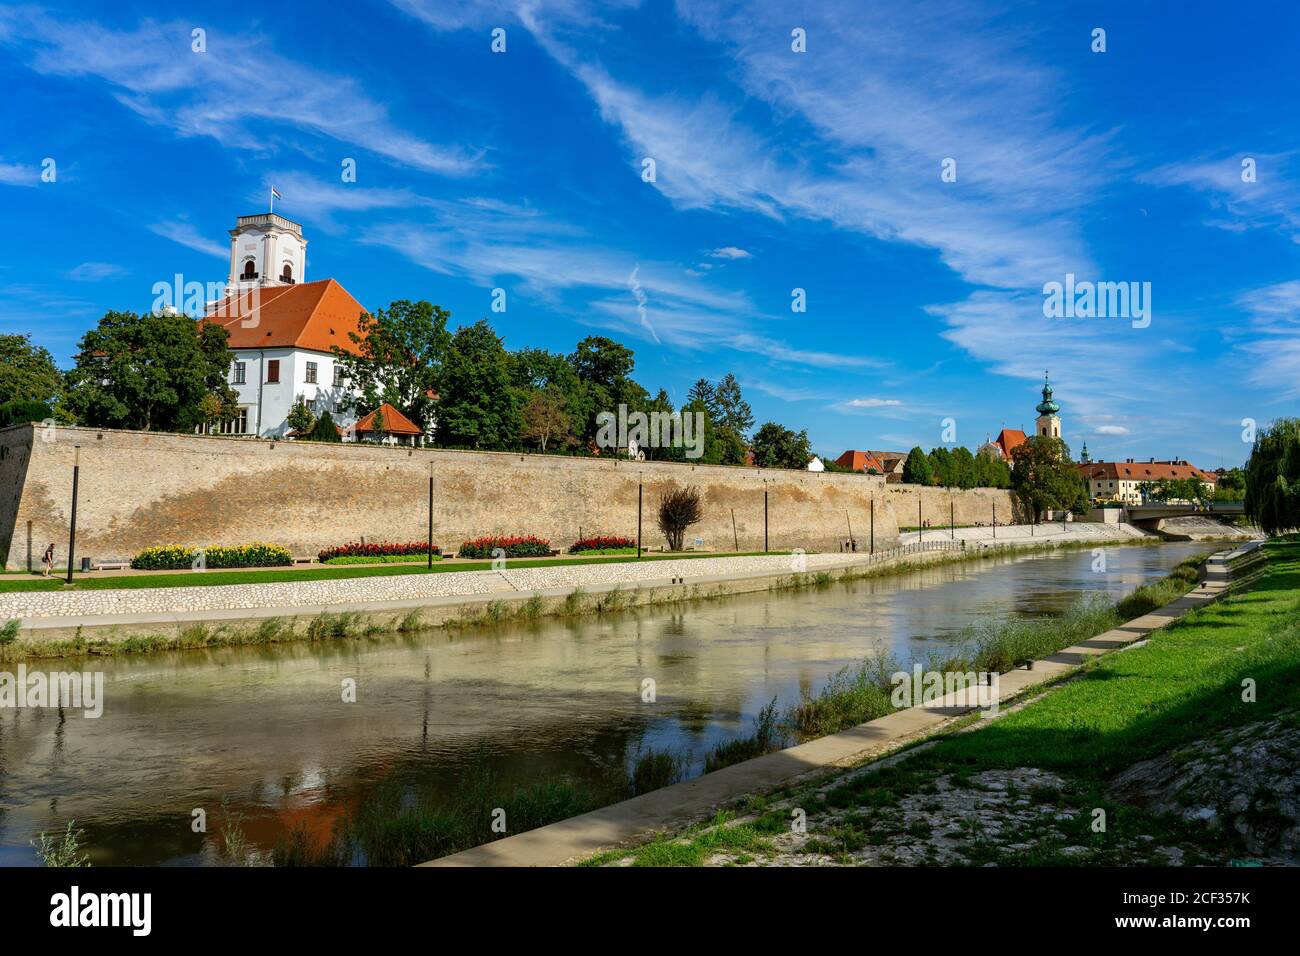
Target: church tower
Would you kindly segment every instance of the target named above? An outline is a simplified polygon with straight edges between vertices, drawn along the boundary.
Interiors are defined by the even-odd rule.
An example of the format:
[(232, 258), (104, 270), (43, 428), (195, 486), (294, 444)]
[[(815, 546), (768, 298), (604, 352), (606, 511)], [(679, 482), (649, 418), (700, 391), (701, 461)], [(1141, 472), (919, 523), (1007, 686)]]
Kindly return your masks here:
[(228, 294), (246, 292), (254, 288), (292, 285), (305, 281), (305, 249), (307, 242), (303, 237), (301, 225), (277, 214), (269, 213), (237, 217), (237, 228), (230, 230), (231, 243), (230, 266), (227, 287)]
[(1043, 400), (1036, 406), (1039, 416), (1036, 421), (1036, 436), (1061, 439), (1061, 421), (1058, 414), (1060, 407), (1053, 399), (1053, 391), (1045, 371), (1045, 379), (1042, 391)]

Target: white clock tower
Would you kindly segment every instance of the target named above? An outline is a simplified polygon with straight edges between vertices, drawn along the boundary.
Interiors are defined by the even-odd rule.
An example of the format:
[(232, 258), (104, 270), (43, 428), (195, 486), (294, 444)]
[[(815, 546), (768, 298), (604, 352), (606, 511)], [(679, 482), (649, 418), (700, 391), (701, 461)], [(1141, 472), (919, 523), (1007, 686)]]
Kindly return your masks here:
[(305, 249), (307, 242), (303, 237), (301, 225), (274, 213), (238, 217), (236, 228), (230, 230), (231, 252), (227, 294), (235, 294), (256, 288), (292, 285), (305, 281)]

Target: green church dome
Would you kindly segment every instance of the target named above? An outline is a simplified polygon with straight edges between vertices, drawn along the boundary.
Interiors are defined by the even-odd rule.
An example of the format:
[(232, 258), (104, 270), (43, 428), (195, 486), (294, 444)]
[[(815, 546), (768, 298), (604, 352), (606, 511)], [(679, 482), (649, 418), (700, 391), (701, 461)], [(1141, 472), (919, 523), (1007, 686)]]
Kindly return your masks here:
[(1043, 400), (1036, 406), (1036, 410), (1042, 415), (1056, 415), (1059, 411), (1061, 406), (1052, 399), (1053, 390), (1050, 384), (1047, 380), (1045, 372), (1045, 381), (1042, 390)]

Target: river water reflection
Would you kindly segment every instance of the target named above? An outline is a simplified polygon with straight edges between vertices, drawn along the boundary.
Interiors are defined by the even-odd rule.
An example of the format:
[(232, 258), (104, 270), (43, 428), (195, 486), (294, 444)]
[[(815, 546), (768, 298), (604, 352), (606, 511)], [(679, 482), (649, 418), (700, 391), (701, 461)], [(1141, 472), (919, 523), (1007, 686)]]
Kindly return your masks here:
[[(268, 848), (282, 831), (305, 822), (323, 832), (341, 809), (385, 780), (454, 788), (471, 761), (486, 760), (508, 781), (530, 782), (562, 775), (594, 780), (646, 748), (668, 748), (687, 756), (697, 771), (704, 754), (721, 740), (748, 732), (755, 712), (775, 694), (784, 704), (819, 686), (832, 672), (883, 645), (906, 661), (981, 619), (1058, 612), (1084, 591), (1121, 596), (1189, 556), (1214, 551), (1215, 545), (1192, 543), (1107, 548), (1101, 573), (1091, 551), (987, 560), (797, 592), (755, 594), (698, 604), (449, 634), (436, 632), (366, 641), (184, 652), (135, 658), (34, 662), (28, 669), (67, 670), (80, 666), (104, 670), (106, 701), (99, 720), (47, 710), (0, 710), (0, 864), (33, 863), (32, 836), (78, 821), (95, 864), (198, 864), (212, 859), (212, 838), (225, 812), (238, 813), (253, 844)], [(191, 812), (206, 809), (210, 835), (191, 832)], [(640, 685), (648, 676), (658, 685), (655, 704), (641, 703)], [(341, 686), (346, 678), (356, 679), (357, 703), (343, 704)]]

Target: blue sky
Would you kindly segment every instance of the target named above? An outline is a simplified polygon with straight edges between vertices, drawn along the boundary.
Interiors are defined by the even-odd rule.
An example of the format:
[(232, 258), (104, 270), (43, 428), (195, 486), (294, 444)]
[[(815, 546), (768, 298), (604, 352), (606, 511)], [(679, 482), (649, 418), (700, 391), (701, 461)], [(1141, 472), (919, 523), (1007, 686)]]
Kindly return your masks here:
[[(303, 223), (309, 241), (308, 280), (334, 276), (368, 307), (423, 297), (450, 309), (457, 324), (488, 317), (512, 349), (529, 344), (567, 351), (585, 334), (610, 334), (636, 349), (638, 381), (682, 399), (694, 379), (736, 373), (759, 418), (808, 429), (818, 452), (939, 445), (944, 417), (956, 419), (958, 443), (974, 446), (1003, 426), (1032, 428), (1043, 370), (1050, 369), (1068, 443), (1102, 457), (1186, 457), (1204, 468), (1243, 462), (1242, 420), (1294, 414), (1300, 390), (1300, 199), (1294, 47), (1300, 12), (1294, 4), (1158, 3), (866, 3), (580, 2), (460, 3), (364, 0), (342, 5), (275, 4), (273, 8), (127, 3), (0, 6), (0, 215), (10, 247), (0, 266), (0, 332), (29, 332), (66, 364), (80, 335), (108, 308), (147, 309), (155, 281), (224, 279), (234, 216), (263, 211), (270, 183), (284, 195), (276, 210)], [(1044, 318), (1042, 286), (1065, 278), (1152, 283), (1152, 323), (1140, 329), (1124, 318)], [(507, 290), (507, 313), (489, 311), (494, 287)], [(791, 311), (792, 289), (806, 289), (807, 312)], [(491, 52), (493, 28), (505, 29), (506, 53)], [(43, 159), (56, 160), (57, 181), (41, 182)], [(793, 28), (806, 30), (806, 53), (791, 50)], [(1106, 52), (1091, 52), (1096, 27), (1106, 29)], [(206, 30), (206, 52), (192, 51), (192, 30)], [(643, 158), (655, 159), (656, 182), (642, 181)], [(356, 183), (339, 176), (346, 158), (356, 160)], [(956, 182), (940, 178), (946, 158), (956, 159)], [(1241, 181), (1245, 158), (1255, 160), (1256, 182)]]

